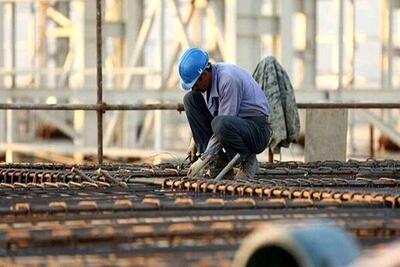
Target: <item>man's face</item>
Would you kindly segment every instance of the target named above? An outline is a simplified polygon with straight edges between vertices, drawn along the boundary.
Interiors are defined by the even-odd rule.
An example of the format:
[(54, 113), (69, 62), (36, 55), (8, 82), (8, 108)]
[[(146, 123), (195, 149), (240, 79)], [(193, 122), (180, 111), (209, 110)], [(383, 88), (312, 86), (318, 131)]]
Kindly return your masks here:
[(192, 90), (200, 92), (206, 92), (211, 86), (211, 72), (207, 71), (204, 71), (199, 78), (192, 88)]

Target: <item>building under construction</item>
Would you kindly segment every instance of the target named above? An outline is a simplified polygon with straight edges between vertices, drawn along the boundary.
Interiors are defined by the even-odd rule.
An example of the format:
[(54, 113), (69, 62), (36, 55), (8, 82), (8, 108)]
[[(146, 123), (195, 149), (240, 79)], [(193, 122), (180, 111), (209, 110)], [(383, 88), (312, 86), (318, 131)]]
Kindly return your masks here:
[[(400, 216), (399, 105), (400, 71), (400, 0), (249, 0), (0, 0), (0, 159), (0, 208), (0, 266), (235, 266), (400, 266), (400, 261), (392, 255), (399, 254)], [(291, 80), (301, 121), (301, 137), (298, 143), (283, 148), (266, 151), (259, 155), (260, 168), (253, 179), (188, 178), (189, 163), (184, 160), (190, 137), (190, 129), (184, 111), (178, 71), (179, 58), (188, 47), (200, 47), (208, 51), (212, 62), (234, 63), (253, 73), (258, 63), (272, 55), (284, 68)]]

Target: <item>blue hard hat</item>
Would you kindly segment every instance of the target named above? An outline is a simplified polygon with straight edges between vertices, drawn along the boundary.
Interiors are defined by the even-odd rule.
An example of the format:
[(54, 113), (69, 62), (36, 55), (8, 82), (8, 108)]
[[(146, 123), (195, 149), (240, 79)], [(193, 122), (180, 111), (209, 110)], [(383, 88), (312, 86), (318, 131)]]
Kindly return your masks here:
[(187, 91), (191, 89), (199, 78), (204, 70), (206, 69), (209, 59), (208, 53), (201, 49), (197, 48), (191, 48), (187, 50), (182, 56), (180, 60), (179, 67), (179, 74), (182, 81), (182, 88)]

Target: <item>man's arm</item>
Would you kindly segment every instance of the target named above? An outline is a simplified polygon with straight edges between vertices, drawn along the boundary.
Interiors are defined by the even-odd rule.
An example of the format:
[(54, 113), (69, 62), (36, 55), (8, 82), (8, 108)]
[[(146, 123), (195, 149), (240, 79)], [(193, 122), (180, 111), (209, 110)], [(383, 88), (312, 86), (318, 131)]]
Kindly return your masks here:
[[(222, 85), (220, 89), (220, 98), (219, 104), (218, 115), (229, 115), (236, 116), (238, 115), (241, 101), (243, 92), (242, 89), (241, 81), (233, 77), (229, 77), (226, 81), (222, 82)], [(216, 155), (222, 148), (222, 146), (217, 139), (214, 134), (210, 139), (206, 150), (203, 154), (203, 158)]]
[(213, 134), (208, 143), (206, 150), (202, 155), (202, 157), (203, 159), (217, 155), (220, 150), (222, 149), (222, 145), (219, 142), (214, 134)]

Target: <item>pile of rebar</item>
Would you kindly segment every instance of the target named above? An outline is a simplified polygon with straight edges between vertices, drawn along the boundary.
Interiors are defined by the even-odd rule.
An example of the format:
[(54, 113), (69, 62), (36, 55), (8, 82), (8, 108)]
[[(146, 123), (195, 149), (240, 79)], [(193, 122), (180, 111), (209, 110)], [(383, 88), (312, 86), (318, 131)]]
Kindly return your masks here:
[(333, 161), (306, 163), (291, 162), (263, 163), (256, 177), (250, 180), (224, 180), (217, 182), (211, 179), (190, 179), (186, 178), (187, 168), (182, 169), (170, 164), (156, 165), (109, 164), (100, 166), (90, 165), (33, 164), (0, 164), (0, 252), (6, 265), (28, 265), (53, 264), (59, 266), (69, 265), (170, 266), (229, 266), (237, 249), (244, 237), (257, 227), (267, 222), (286, 221), (298, 221), (314, 219), (331, 221), (343, 227), (357, 238), (364, 248), (369, 249), (400, 237), (400, 196), (398, 188), (400, 181), (400, 161), (374, 161)]

